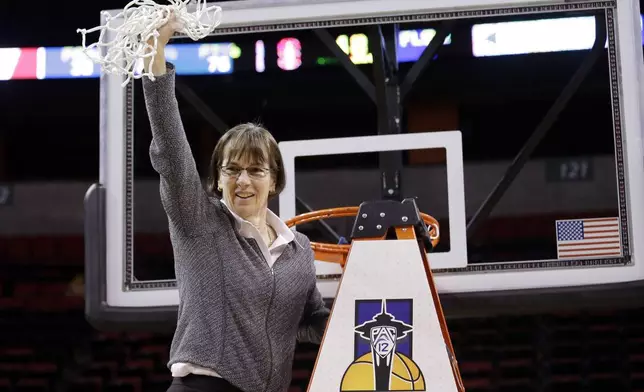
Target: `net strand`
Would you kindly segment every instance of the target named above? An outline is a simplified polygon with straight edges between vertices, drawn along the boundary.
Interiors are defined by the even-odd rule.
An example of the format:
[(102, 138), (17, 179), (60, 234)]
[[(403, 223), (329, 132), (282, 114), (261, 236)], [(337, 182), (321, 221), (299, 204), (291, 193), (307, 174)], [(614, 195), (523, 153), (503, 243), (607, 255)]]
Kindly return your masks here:
[[(207, 0), (197, 0), (195, 12), (190, 13), (187, 6), (192, 0), (168, 0), (170, 5), (160, 5), (151, 0), (132, 0), (117, 15), (110, 15), (106, 10), (102, 13), (105, 19), (105, 24), (88, 29), (76, 29), (82, 36), (82, 42), (83, 52), (94, 62), (101, 65), (102, 71), (109, 74), (122, 75), (128, 76), (121, 86), (127, 85), (131, 79), (139, 79), (146, 76), (153, 80), (152, 68), (157, 51), (159, 34), (158, 29), (170, 21), (170, 17), (174, 14), (176, 20), (179, 24), (178, 32), (184, 34), (195, 42), (209, 35), (221, 22), (221, 7), (215, 5), (207, 6)], [(152, 57), (148, 69), (137, 70), (137, 66), (147, 57)], [(98, 40), (87, 46), (87, 35), (99, 32)], [(113, 40), (106, 42), (106, 34), (109, 30), (116, 33)]]

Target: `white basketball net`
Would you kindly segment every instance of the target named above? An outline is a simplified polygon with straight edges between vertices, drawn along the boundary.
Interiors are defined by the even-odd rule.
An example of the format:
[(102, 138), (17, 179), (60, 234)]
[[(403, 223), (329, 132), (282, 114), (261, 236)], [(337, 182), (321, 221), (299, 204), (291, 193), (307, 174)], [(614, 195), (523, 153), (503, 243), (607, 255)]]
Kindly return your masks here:
[[(179, 32), (196, 41), (208, 36), (221, 22), (221, 7), (217, 6), (207, 7), (206, 0), (196, 0), (196, 12), (188, 13), (187, 6), (192, 0), (168, 0), (170, 5), (160, 5), (151, 0), (131, 0), (119, 14), (111, 16), (108, 12), (103, 12), (106, 21), (104, 25), (88, 29), (80, 29), (76, 31), (82, 34), (82, 44), (84, 53), (96, 63), (100, 64), (104, 73), (128, 76), (122, 85), (127, 85), (132, 78), (137, 79), (147, 76), (152, 80), (156, 79), (151, 71), (157, 49), (158, 28), (167, 23), (172, 13), (180, 24)], [(137, 72), (136, 67), (144, 58), (153, 56), (148, 69)], [(98, 41), (88, 46), (86, 44), (86, 34), (100, 31)], [(116, 35), (113, 41), (105, 42), (105, 34), (108, 30), (115, 31)], [(89, 51), (100, 47), (106, 47), (105, 55), (101, 56), (101, 51), (96, 49), (90, 56)], [(152, 45), (148, 44), (149, 38), (153, 38)]]

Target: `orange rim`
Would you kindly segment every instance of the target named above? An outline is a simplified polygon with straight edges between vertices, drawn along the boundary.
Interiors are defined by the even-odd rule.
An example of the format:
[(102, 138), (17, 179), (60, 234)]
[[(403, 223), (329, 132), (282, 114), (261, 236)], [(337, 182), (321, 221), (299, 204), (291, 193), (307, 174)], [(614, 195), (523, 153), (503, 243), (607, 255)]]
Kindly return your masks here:
[[(337, 207), (301, 214), (290, 219), (285, 222), (288, 227), (292, 227), (303, 224), (324, 219), (356, 216), (360, 207)], [(350, 244), (336, 244), (315, 242), (311, 241), (311, 247), (315, 254), (316, 260), (337, 263), (344, 265), (351, 246)], [(431, 242), (434, 247), (439, 243), (440, 237), (440, 228), (437, 220), (431, 216), (421, 212), (420, 215), (424, 222), (427, 226)]]

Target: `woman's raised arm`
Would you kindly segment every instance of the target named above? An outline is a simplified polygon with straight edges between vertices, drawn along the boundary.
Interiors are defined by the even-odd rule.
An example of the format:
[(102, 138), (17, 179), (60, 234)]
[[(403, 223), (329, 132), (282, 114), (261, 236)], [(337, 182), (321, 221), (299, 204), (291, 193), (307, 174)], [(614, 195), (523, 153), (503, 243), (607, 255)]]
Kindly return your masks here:
[[(161, 200), (169, 220), (170, 225), (188, 235), (198, 234), (200, 230), (205, 227), (205, 219), (210, 202), (201, 182), (193, 155), (185, 134), (175, 93), (175, 69), (171, 63), (166, 63), (164, 50), (166, 45), (176, 28), (173, 21), (159, 29), (157, 51), (154, 60), (152, 73), (156, 76), (154, 82), (146, 77), (142, 79), (145, 101), (152, 132), (152, 140), (149, 152), (153, 168), (159, 173)], [(147, 58), (144, 65), (147, 71), (151, 58)]]

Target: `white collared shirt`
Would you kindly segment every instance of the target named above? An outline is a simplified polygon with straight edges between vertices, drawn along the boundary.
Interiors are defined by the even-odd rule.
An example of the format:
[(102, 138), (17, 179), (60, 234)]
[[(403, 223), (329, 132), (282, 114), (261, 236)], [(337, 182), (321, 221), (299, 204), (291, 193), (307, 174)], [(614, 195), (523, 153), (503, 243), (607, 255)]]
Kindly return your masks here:
[[(247, 238), (254, 238), (257, 242), (261, 250), (268, 265), (272, 268), (274, 263), (282, 253), (285, 248), (291, 241), (295, 241), (295, 235), (281, 219), (269, 209), (267, 209), (266, 220), (267, 224), (273, 228), (277, 236), (273, 243), (268, 247), (261, 236), (261, 234), (257, 228), (249, 222), (239, 216), (231, 209), (226, 204), (222, 198), (221, 203), (228, 208), (235, 219), (237, 229), (241, 235)], [(189, 374), (202, 375), (217, 377), (222, 377), (213, 370), (187, 363), (176, 363), (171, 366), (172, 377), (183, 377)]]
[[(236, 222), (236, 227), (242, 236), (249, 238), (254, 238), (257, 242), (261, 249), (269, 266), (272, 268), (275, 261), (282, 253), (284, 249), (290, 242), (295, 240), (295, 235), (282, 220), (269, 209), (267, 209), (266, 218), (266, 223), (273, 228), (277, 236), (269, 248), (265, 243), (258, 229), (248, 221), (238, 216), (230, 207), (229, 210), (234, 217)], [(221, 202), (224, 206), (228, 207), (222, 198)]]

